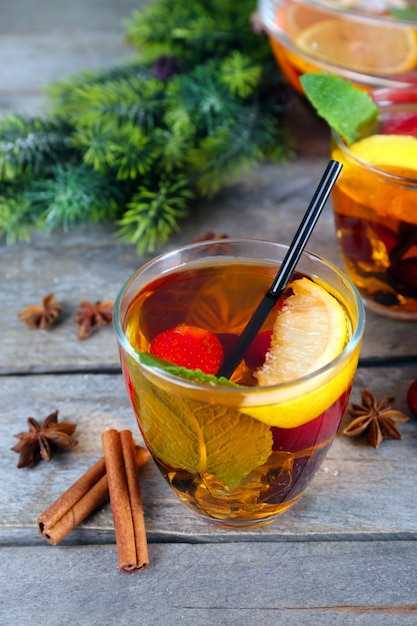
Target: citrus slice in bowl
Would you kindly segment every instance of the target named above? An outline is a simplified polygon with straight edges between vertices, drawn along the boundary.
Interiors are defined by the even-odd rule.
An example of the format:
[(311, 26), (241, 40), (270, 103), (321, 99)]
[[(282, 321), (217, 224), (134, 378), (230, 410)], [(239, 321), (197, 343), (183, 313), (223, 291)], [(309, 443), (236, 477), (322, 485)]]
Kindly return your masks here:
[[(319, 416), (334, 403), (350, 388), (356, 368), (359, 351), (359, 345), (344, 359), (337, 360), (338, 355), (342, 352), (350, 337), (351, 325), (345, 310), (336, 298), (320, 285), (306, 278), (301, 278), (289, 284), (293, 292), (286, 300), (275, 321), (270, 348), (263, 366), (255, 372), (259, 385), (258, 401), (265, 393), (265, 405), (250, 406), (252, 398), (248, 395), (241, 405), (241, 411), (269, 425), (284, 428), (296, 427), (306, 423)], [(323, 367), (336, 359), (335, 363), (329, 368)]]
[(296, 45), (302, 52), (328, 63), (360, 72), (373, 74), (392, 75), (409, 71), (417, 66), (417, 35), (414, 29), (405, 27), (382, 25), (375, 25), (338, 19), (326, 19), (310, 26), (303, 30), (295, 39)]
[(301, 32), (327, 15), (321, 12), (316, 8), (304, 3), (296, 2), (292, 2), (283, 13), (283, 26), (288, 35), (292, 37), (296, 36)]
[(349, 150), (356, 156), (364, 161), (381, 169), (400, 168), (406, 170), (410, 170), (415, 172), (414, 176), (417, 176), (417, 137), (402, 135), (382, 135), (376, 134), (360, 140), (349, 146)]

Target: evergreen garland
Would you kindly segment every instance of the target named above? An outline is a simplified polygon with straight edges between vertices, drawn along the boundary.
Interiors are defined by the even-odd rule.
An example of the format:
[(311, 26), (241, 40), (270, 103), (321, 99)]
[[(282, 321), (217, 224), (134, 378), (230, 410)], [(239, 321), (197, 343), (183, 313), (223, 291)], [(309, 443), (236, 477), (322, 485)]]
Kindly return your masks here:
[(136, 11), (125, 22), (127, 41), (138, 50), (137, 57), (128, 63), (98, 72), (83, 72), (65, 81), (48, 85), (47, 92), (51, 109), (47, 119), (12, 116), (0, 121), (0, 235), (6, 235), (9, 242), (28, 238), (32, 229), (68, 228), (75, 224), (109, 221), (118, 223), (120, 240), (136, 244), (138, 253), (154, 250), (157, 245), (166, 242), (191, 210), (197, 196), (210, 197), (265, 159), (286, 160), (292, 155), (286, 131), (282, 124), (285, 91), (266, 39), (255, 34), (249, 24), (254, 0), (236, 3), (219, 0), (155, 0), (141, 12)]

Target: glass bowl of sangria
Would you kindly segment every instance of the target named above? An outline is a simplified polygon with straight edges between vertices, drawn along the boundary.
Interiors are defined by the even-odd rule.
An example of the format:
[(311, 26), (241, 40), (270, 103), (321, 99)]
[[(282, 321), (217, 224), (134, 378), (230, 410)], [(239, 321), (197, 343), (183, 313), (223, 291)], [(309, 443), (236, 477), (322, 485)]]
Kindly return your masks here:
[(325, 71), (339, 75), (366, 89), (403, 87), (417, 83), (417, 4), (410, 0), (259, 0), (258, 5), (259, 18), (268, 36), (272, 50), (285, 78), (298, 92), (304, 93), (298, 77), (302, 74), (310, 72)]

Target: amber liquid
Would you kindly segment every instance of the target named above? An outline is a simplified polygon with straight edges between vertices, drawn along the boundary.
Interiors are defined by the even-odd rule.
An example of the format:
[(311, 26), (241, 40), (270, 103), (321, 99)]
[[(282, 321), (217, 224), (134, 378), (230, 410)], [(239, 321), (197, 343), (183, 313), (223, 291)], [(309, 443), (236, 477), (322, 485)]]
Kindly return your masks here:
[[(147, 381), (133, 360), (122, 356), (122, 364), (131, 399), (143, 437), (163, 475), (181, 500), (209, 520), (228, 525), (249, 525), (269, 522), (295, 502), (303, 493), (320, 466), (336, 433), (348, 401), (350, 386), (327, 410), (304, 425), (293, 428), (270, 427), (247, 415), (240, 415), (239, 410), (213, 405), (209, 387), (194, 398), (179, 398), (176, 389), (170, 390), (169, 383), (160, 384)], [(242, 262), (223, 261), (191, 270), (177, 271), (150, 284), (137, 295), (128, 310), (125, 322), (126, 334), (130, 342), (137, 350), (146, 352), (152, 339), (161, 332), (182, 323), (196, 325), (208, 329), (221, 339), (226, 353), (231, 339), (239, 335), (260, 299), (268, 288), (277, 269), (273, 267), (264, 267)], [(241, 462), (240, 448), (246, 444), (241, 440), (246, 430), (254, 427), (262, 429), (262, 437), (269, 437), (269, 452), (258, 466), (252, 467), (237, 480), (227, 481), (212, 470), (197, 470), (186, 466), (185, 458), (189, 453), (192, 421), (196, 415), (201, 422), (205, 414), (211, 419), (214, 411), (217, 419), (216, 431), (220, 443), (202, 441), (203, 428), (199, 433), (201, 450), (193, 450), (201, 458), (208, 455), (207, 468), (210, 463), (210, 455), (221, 454), (226, 444), (231, 446), (227, 461), (233, 471), (235, 449), (237, 462)], [(254, 385), (254, 380), (250, 367), (243, 362), (234, 379), (240, 383)], [(271, 328), (276, 314), (274, 310), (267, 320), (264, 329)], [(227, 429), (230, 418), (236, 421), (236, 430), (230, 433)], [(177, 418), (182, 421), (179, 428), (173, 423)], [(227, 441), (223, 439), (222, 430), (227, 432)], [(184, 425), (185, 414), (189, 415), (189, 421)], [(164, 414), (169, 410), (169, 420)], [(240, 424), (244, 419), (244, 431)], [(217, 464), (214, 458), (211, 467)]]
[[(343, 174), (333, 190), (332, 199), (338, 240), (346, 271), (359, 290), (368, 307), (395, 317), (417, 320), (417, 170), (383, 168), (389, 173), (409, 180), (404, 180), (385, 177), (349, 158), (333, 142), (332, 155), (344, 164)], [(383, 134), (385, 125), (392, 122), (396, 116), (404, 115), (404, 108), (392, 106), (383, 116), (379, 132)], [(413, 112), (417, 117), (417, 105)], [(413, 110), (408, 107), (407, 115)]]

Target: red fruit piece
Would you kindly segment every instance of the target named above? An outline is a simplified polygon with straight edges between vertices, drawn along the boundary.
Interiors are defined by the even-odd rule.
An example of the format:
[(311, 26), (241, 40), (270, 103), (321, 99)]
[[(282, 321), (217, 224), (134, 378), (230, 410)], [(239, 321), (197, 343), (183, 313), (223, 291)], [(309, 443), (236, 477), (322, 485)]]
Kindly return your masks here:
[(207, 374), (216, 374), (223, 360), (223, 349), (221, 344), (217, 337), (210, 332), (201, 328), (184, 324), (182, 324), (171, 329), (165, 331), (156, 336), (151, 343), (150, 348), (150, 353), (160, 358), (181, 366), (192, 370), (199, 369)]
[(391, 286), (395, 288), (398, 293), (407, 297), (413, 298), (417, 299), (417, 257), (410, 257), (405, 259), (401, 259), (391, 264), (387, 271), (390, 277)]
[(407, 399), (408, 405), (410, 409), (417, 418), (417, 378), (411, 385), (408, 390), (407, 395)]
[(385, 134), (411, 135), (417, 137), (417, 114), (412, 112), (405, 112), (398, 113), (382, 123), (382, 133)]
[(335, 435), (347, 406), (351, 389), (349, 387), (339, 398), (336, 402), (327, 409), (319, 416), (313, 420), (297, 427), (288, 429), (272, 427), (273, 441), (273, 451), (282, 451), (297, 452), (303, 450), (307, 450), (319, 444), (329, 440)]
[(262, 366), (265, 360), (266, 354), (270, 347), (271, 341), (272, 331), (270, 330), (259, 333), (254, 339), (247, 351), (245, 356), (245, 360), (246, 364), (249, 369), (255, 369)]

